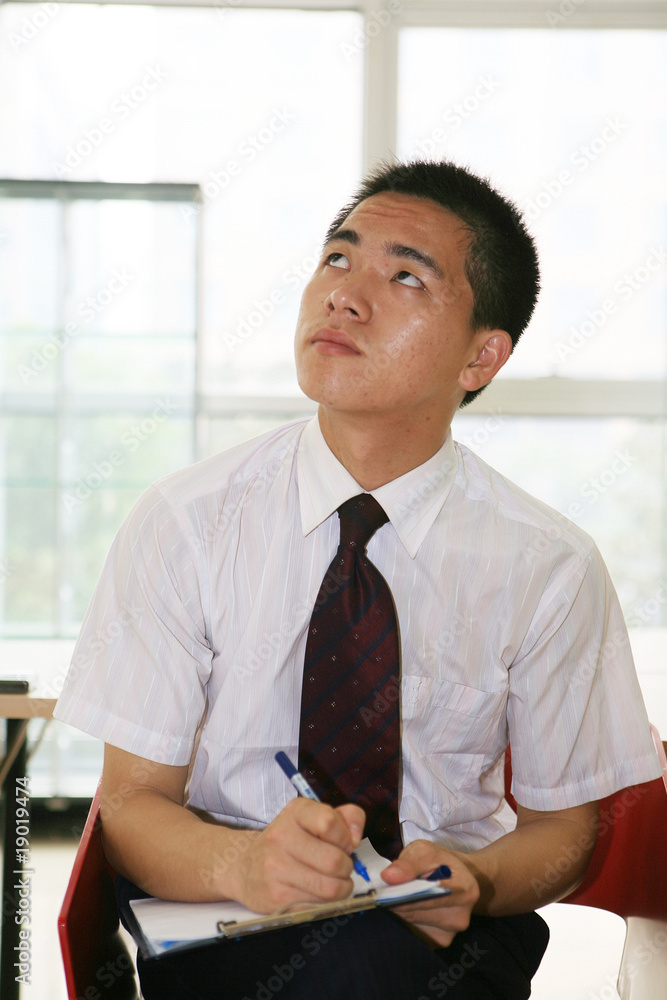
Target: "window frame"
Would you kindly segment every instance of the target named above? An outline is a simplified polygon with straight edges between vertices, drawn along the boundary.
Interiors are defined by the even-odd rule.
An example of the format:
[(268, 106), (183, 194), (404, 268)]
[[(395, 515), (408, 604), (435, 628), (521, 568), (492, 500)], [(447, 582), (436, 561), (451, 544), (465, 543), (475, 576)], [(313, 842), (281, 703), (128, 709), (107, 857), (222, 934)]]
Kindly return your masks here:
[[(551, 26), (554, 17), (563, 17), (551, 30), (589, 29), (667, 29), (667, 0), (355, 0), (221, 0), (152, 0), (152, 6), (191, 6), (236, 9), (288, 9), (320, 11), (354, 10), (364, 18), (363, 173), (394, 154), (397, 130), (398, 42), (400, 29), (412, 27), (437, 27), (542, 28)], [(535, 379), (505, 379), (495, 382), (464, 410), (471, 414), (504, 413), (508, 415), (553, 416), (627, 416), (664, 419), (667, 415), (667, 395), (664, 378), (649, 381), (623, 380), (581, 380), (559, 376)], [(226, 400), (198, 394), (197, 413), (206, 416), (254, 411), (313, 412), (314, 405), (302, 397), (240, 397)], [(140, 0), (99, 0), (103, 3), (136, 4)], [(90, 0), (66, 0), (69, 4)]]

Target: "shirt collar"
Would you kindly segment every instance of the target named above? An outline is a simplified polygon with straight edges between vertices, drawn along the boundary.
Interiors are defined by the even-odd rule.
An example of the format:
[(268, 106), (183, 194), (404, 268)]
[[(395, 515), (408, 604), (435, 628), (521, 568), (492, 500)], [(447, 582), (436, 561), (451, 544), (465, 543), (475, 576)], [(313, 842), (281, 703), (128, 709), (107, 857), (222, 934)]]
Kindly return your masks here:
[[(451, 431), (440, 450), (424, 463), (400, 477), (371, 492), (386, 512), (403, 545), (413, 559), (444, 503), (454, 483), (457, 459)], [(302, 528), (304, 537), (333, 514), (342, 503), (364, 491), (331, 451), (322, 434), (317, 415), (306, 426), (301, 437), (297, 454), (297, 476)]]

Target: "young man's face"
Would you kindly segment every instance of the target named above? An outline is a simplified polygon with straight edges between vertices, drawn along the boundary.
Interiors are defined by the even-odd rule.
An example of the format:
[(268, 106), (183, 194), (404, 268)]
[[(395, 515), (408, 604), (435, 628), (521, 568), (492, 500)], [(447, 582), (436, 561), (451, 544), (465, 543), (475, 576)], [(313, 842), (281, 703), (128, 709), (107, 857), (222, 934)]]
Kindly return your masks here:
[(468, 238), (459, 219), (430, 200), (384, 192), (360, 202), (327, 244), (317, 269), (304, 292), (297, 325), (295, 348), (298, 380), (304, 393), (330, 410), (370, 414), (393, 412), (396, 416), (449, 421), (464, 395), (459, 376), (477, 357), (484, 334), (472, 334), (469, 322), (474, 298), (463, 268)]

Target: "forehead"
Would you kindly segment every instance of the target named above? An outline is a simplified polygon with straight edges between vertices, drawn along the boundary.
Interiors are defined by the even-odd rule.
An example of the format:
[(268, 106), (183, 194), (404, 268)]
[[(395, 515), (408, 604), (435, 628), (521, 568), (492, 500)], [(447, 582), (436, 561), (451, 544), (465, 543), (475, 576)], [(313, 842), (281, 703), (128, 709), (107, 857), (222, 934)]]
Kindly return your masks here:
[(380, 240), (404, 243), (429, 252), (450, 269), (456, 261), (462, 269), (469, 241), (469, 235), (462, 221), (451, 212), (429, 199), (391, 192), (383, 192), (366, 199), (356, 206), (341, 225), (340, 229), (356, 231), (363, 238), (370, 240), (376, 237)]

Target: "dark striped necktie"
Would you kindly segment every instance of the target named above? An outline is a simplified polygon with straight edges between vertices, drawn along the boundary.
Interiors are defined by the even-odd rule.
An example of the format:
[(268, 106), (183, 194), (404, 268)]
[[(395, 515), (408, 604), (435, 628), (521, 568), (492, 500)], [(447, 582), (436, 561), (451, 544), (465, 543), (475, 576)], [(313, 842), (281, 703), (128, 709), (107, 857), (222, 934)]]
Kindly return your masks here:
[(340, 506), (340, 545), (322, 581), (310, 623), (306, 649), (302, 699), (299, 750), (299, 769), (323, 800), (335, 806), (351, 801), (364, 807), (367, 818), (365, 833), (382, 856), (395, 858), (401, 850), (398, 803), (400, 736), (399, 705), (400, 679), (398, 628), (391, 592), (384, 578), (366, 556), (365, 547), (376, 530), (388, 520), (385, 511), (370, 494), (360, 494)]

